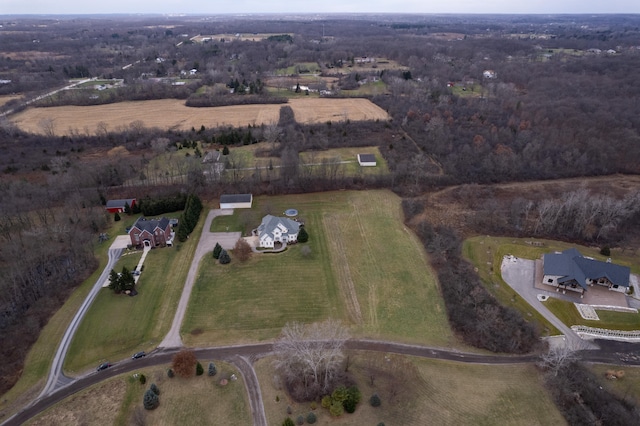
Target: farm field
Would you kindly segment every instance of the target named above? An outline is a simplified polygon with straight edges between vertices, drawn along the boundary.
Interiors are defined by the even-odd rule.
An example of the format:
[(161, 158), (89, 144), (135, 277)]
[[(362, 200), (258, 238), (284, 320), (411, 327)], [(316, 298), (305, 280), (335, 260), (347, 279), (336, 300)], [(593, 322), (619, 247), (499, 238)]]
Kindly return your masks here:
[(254, 206), (247, 219), (257, 227), (266, 211), (278, 215), (288, 208), (296, 208), (310, 235), (311, 254), (306, 258), (301, 251), (303, 244), (292, 245), (284, 253), (255, 255), (244, 264), (236, 260), (229, 265), (220, 265), (207, 258), (202, 263), (182, 329), (183, 339), (187, 345), (202, 345), (271, 339), (277, 336), (282, 326), (291, 321), (314, 322), (330, 317), (341, 320), (350, 326), (353, 335), (444, 346), (460, 345), (452, 336), (436, 282), (421, 244), (403, 225), (399, 197), (388, 191), (343, 192), (254, 198)]
[(0, 106), (2, 106), (9, 102), (10, 101), (15, 99), (19, 99), (23, 96), (19, 95), (2, 95), (4, 96), (0, 96)]
[[(171, 248), (154, 249), (147, 255), (142, 273), (136, 287), (139, 294), (133, 298), (122, 294), (118, 295), (108, 288), (102, 288), (79, 327), (70, 347), (65, 363), (65, 371), (71, 375), (79, 374), (86, 369), (94, 367), (100, 362), (125, 358), (139, 350), (149, 351), (157, 346), (168, 331), (182, 290), (197, 242), (195, 238), (183, 243), (177, 243)], [(193, 234), (200, 235), (204, 221), (200, 221)], [(118, 262), (130, 266), (126, 256)]]
[[(337, 419), (330, 416), (327, 410), (319, 406), (314, 412), (318, 418), (317, 425), (335, 425), (344, 426), (375, 425), (379, 423), (417, 426), (429, 424), (446, 425), (490, 425), (494, 424), (533, 425), (565, 424), (564, 420), (543, 388), (540, 375), (533, 365), (505, 365), (499, 366), (464, 364), (444, 361), (420, 359), (396, 355), (359, 351), (349, 353), (351, 362), (349, 370), (362, 394), (362, 399), (353, 414), (344, 414)], [(312, 411), (309, 403), (296, 403), (289, 399), (285, 391), (274, 381), (273, 358), (269, 357), (256, 361), (255, 366), (260, 382), (268, 425), (279, 425), (287, 417), (286, 406), (292, 406), (292, 419)], [(376, 408), (371, 407), (368, 400), (375, 393), (379, 394), (382, 404)]]
[[(70, 426), (78, 426), (86, 424), (137, 424), (132, 419), (136, 410), (140, 410), (147, 423), (160, 426), (182, 424), (189, 425), (204, 424), (246, 425), (251, 423), (249, 406), (242, 378), (230, 364), (214, 361), (219, 372), (213, 377), (206, 376), (206, 370), (209, 360), (199, 360), (205, 369), (205, 375), (184, 379), (178, 377), (168, 378), (166, 372), (168, 365), (142, 369), (139, 373), (145, 374), (147, 381), (144, 386), (131, 374), (122, 375), (106, 381), (70, 397), (43, 413), (28, 424), (32, 426), (62, 424)], [(155, 382), (160, 390), (160, 406), (152, 411), (142, 410), (143, 393)], [(231, 381), (224, 387), (219, 384), (221, 378), (228, 377), (233, 373), (237, 373), (238, 381)]]
[[(126, 130), (134, 123), (164, 129), (175, 129), (188, 130), (194, 127), (242, 126), (274, 123), (278, 121), (281, 104), (245, 105), (199, 108), (191, 108), (184, 105), (184, 101), (171, 99), (162, 100), (136, 101), (93, 106), (68, 106), (44, 108), (30, 108), (12, 117), (12, 122), (24, 131), (40, 134), (46, 133), (43, 123), (52, 124), (52, 130), (57, 135), (69, 134), (71, 130), (93, 134), (104, 124), (109, 131)], [(297, 121), (305, 124), (332, 121), (387, 120), (387, 113), (367, 99), (337, 99), (314, 98), (310, 99), (291, 99), (288, 105), (293, 109)]]

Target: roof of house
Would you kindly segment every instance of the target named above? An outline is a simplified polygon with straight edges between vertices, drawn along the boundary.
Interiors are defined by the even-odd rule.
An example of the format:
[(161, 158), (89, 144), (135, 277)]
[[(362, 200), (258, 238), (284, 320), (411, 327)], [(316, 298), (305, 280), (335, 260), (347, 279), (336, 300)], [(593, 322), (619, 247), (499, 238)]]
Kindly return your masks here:
[(155, 229), (159, 227), (163, 230), (166, 229), (170, 222), (169, 218), (164, 217), (160, 219), (147, 219), (141, 216), (137, 219), (132, 228), (137, 228), (143, 231), (147, 231), (153, 233)]
[(360, 162), (376, 162), (376, 158), (374, 154), (358, 154), (358, 158)]
[(220, 196), (220, 203), (236, 203), (251, 202), (252, 200), (252, 194), (224, 194)]
[(563, 277), (558, 282), (563, 282), (574, 280), (585, 289), (587, 288), (586, 279), (590, 279), (607, 278), (611, 283), (623, 286), (628, 288), (629, 282), (630, 268), (623, 266), (584, 257), (577, 249), (572, 248), (559, 253), (549, 253), (544, 255), (544, 275), (553, 275)]
[(108, 208), (124, 208), (125, 204), (132, 206), (132, 203), (135, 202), (135, 198), (131, 198), (133, 199), (122, 199), (108, 200), (105, 207)]
[(267, 215), (263, 217), (261, 224), (258, 228), (258, 235), (262, 238), (263, 235), (274, 237), (274, 231), (280, 225), (286, 229), (286, 234), (297, 234), (299, 231), (300, 224), (297, 222), (288, 218), (282, 217), (278, 217), (271, 215)]

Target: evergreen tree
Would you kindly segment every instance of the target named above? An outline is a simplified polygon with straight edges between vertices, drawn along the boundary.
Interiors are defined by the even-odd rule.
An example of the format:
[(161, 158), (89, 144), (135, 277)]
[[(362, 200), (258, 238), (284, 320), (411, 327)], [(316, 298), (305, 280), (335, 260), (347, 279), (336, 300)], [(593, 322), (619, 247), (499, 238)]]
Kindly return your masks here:
[(218, 243), (216, 243), (216, 245), (213, 251), (213, 256), (215, 259), (219, 259), (222, 249), (221, 245)]
[(117, 211), (114, 215), (114, 221), (117, 222), (121, 220), (121, 218), (118, 212)]
[(148, 389), (145, 393), (143, 399), (143, 404), (144, 408), (148, 410), (152, 410), (158, 407), (159, 405), (159, 398), (157, 394), (155, 393), (150, 389)]
[(220, 252), (219, 260), (220, 264), (228, 264), (232, 261), (231, 260), (230, 256), (226, 250), (222, 249), (221, 254)]
[(227, 155), (231, 152), (230, 151), (227, 145), (225, 145), (223, 149), (222, 154), (226, 156)]
[(124, 213), (128, 215), (129, 215), (133, 212), (131, 212), (131, 208), (128, 202), (125, 202), (124, 209)]
[(155, 383), (152, 383), (150, 387), (150, 390), (156, 394), (156, 395), (160, 395), (160, 391), (158, 387)]
[(303, 243), (308, 242), (309, 236), (304, 226), (302, 226), (299, 231), (297, 241)]
[(200, 362), (198, 361), (196, 365), (196, 375), (199, 376), (203, 374), (204, 372), (204, 370)]
[(210, 362), (208, 366), (208, 376), (215, 376), (217, 372), (217, 370), (215, 364), (212, 362)]

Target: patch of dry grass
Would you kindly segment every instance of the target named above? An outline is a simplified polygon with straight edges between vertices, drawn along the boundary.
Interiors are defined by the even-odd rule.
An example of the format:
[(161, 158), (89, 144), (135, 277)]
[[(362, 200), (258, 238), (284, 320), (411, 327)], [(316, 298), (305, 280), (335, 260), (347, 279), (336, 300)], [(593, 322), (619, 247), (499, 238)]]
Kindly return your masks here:
[[(465, 364), (435, 360), (420, 359), (396, 355), (359, 351), (351, 353), (349, 370), (362, 394), (362, 399), (354, 414), (345, 414), (339, 418), (332, 418), (326, 410), (320, 407), (315, 410), (319, 425), (337, 425), (341, 426), (374, 425), (379, 423), (405, 425), (493, 425), (497, 424), (528, 425), (564, 424), (564, 420), (543, 388), (541, 378), (533, 365), (504, 365), (498, 366)], [(287, 415), (287, 406), (291, 406), (292, 412), (291, 418), (295, 420), (298, 415), (306, 415), (311, 409), (311, 403), (294, 403), (282, 388), (273, 368), (273, 358), (264, 358), (255, 363), (261, 386), (268, 424), (281, 424)], [(379, 408), (370, 407), (369, 399), (376, 392), (383, 402)]]

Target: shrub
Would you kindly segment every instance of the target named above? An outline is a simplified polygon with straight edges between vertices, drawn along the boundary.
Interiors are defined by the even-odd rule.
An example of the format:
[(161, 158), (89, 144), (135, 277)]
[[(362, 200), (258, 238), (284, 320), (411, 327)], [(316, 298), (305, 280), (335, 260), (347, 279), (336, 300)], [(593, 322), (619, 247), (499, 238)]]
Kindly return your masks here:
[(158, 387), (155, 383), (152, 383), (150, 387), (150, 390), (156, 394), (156, 395), (160, 395), (160, 391)]
[(331, 402), (332, 402), (331, 396), (327, 395), (323, 397), (321, 401), (321, 405), (322, 407), (327, 409), (331, 406)]
[(244, 238), (240, 238), (236, 243), (233, 250), (234, 256), (238, 258), (242, 262), (246, 261), (250, 258), (252, 254), (252, 250), (250, 246)]
[(379, 407), (381, 404), (381, 400), (378, 394), (374, 394), (370, 397), (369, 402), (372, 407)]
[(173, 378), (174, 377), (174, 373), (173, 368), (172, 370), (171, 368), (167, 370), (167, 375), (169, 378)]
[(302, 227), (300, 227), (297, 239), (297, 241), (303, 243), (308, 242), (309, 236), (303, 225)]
[(314, 412), (309, 412), (306, 417), (306, 420), (308, 424), (313, 424), (317, 421), (317, 417)]
[(231, 259), (227, 251), (223, 249), (222, 250), (220, 254), (219, 259), (220, 264), (229, 264), (231, 261)]
[(316, 410), (317, 408), (317, 403), (316, 401), (312, 401), (310, 405), (311, 410)]
[(354, 413), (356, 408), (357, 403), (353, 400), (352, 399), (348, 399), (343, 402), (343, 406), (344, 410), (348, 413)]
[(144, 374), (140, 374), (138, 378), (140, 383), (144, 385), (146, 382), (146, 376)]
[(208, 376), (215, 376), (217, 372), (217, 370), (215, 364), (212, 362), (210, 362), (208, 366)]
[(213, 252), (213, 256), (215, 259), (219, 259), (220, 254), (222, 250), (222, 248), (220, 244), (218, 243), (216, 243), (216, 247), (215, 245)]
[(344, 410), (343, 403), (338, 401), (333, 401), (330, 406), (329, 411), (332, 416), (337, 417), (341, 416), (344, 412)]
[(291, 415), (292, 414), (292, 410), (291, 406), (287, 406), (286, 410), (287, 414)]
[(292, 419), (288, 417), (284, 420), (282, 426), (295, 426), (295, 425)]
[(385, 426), (385, 423), (384, 422), (380, 422), (380, 424), (379, 422), (377, 426)]
[(177, 375), (181, 377), (186, 378), (193, 376), (197, 362), (196, 356), (192, 350), (184, 349), (177, 353), (173, 358), (173, 369)]
[(154, 393), (151, 389), (148, 389), (145, 393), (143, 399), (143, 404), (144, 408), (148, 410), (152, 410), (158, 407), (159, 405), (159, 399), (158, 395)]
[(203, 375), (204, 371), (204, 370), (200, 362), (197, 362), (196, 367), (196, 375), (199, 376)]
[(606, 256), (610, 256), (611, 252), (610, 251), (610, 247), (606, 246), (605, 246), (601, 248), (600, 253), (602, 255)]
[(296, 420), (296, 424), (300, 426), (301, 425), (303, 425), (305, 420), (303, 415), (299, 415)]

